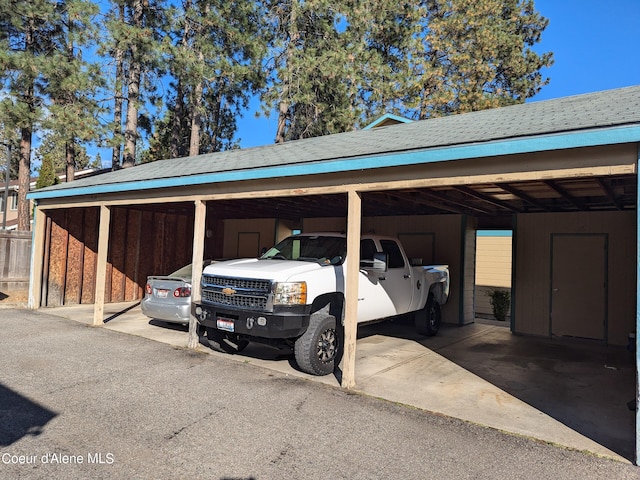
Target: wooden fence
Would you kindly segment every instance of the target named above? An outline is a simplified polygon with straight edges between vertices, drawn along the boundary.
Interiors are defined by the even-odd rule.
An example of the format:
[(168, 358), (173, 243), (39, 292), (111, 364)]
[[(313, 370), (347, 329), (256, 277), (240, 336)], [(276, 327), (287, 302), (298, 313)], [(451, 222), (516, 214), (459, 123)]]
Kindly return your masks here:
[(9, 293), (15, 291), (27, 291), (29, 283), (32, 236), (31, 232), (0, 231), (0, 300), (7, 297)]

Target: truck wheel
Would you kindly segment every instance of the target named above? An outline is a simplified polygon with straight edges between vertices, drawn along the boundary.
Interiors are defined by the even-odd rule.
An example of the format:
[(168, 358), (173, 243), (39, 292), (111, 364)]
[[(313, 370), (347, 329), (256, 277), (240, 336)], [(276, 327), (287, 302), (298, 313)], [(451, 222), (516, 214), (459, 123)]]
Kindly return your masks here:
[(326, 375), (334, 372), (335, 362), (339, 352), (339, 339), (336, 330), (336, 321), (334, 316), (323, 313), (321, 314), (315, 314), (311, 316), (309, 326), (306, 332), (296, 340), (294, 349), (296, 361), (301, 370), (312, 375)]
[(433, 295), (429, 294), (425, 307), (421, 310), (415, 313), (415, 325), (418, 332), (420, 334), (428, 336), (433, 336), (437, 334), (439, 330), (441, 322), (441, 312), (439, 303), (435, 299)]
[(206, 330), (207, 334), (207, 340), (209, 345), (213, 350), (224, 353), (229, 353), (231, 354), (240, 352), (246, 348), (249, 342), (248, 340), (238, 339), (237, 335), (231, 334), (208, 326)]

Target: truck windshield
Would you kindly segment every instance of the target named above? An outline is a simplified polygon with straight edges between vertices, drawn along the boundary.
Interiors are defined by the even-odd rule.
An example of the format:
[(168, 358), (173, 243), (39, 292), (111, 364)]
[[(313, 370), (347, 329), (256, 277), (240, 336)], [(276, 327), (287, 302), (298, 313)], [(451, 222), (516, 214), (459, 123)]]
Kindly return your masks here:
[(323, 265), (337, 265), (343, 263), (346, 255), (346, 239), (343, 237), (325, 236), (293, 236), (285, 239), (270, 249), (259, 258), (264, 259), (274, 259), (318, 262)]

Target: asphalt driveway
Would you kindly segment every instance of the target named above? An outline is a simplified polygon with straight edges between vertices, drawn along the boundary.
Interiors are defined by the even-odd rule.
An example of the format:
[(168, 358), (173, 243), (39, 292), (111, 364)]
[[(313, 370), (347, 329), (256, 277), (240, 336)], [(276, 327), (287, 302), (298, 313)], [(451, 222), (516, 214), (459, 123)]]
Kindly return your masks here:
[(378, 478), (453, 479), (476, 478), (637, 479), (639, 470), (635, 466), (547, 444), (361, 394), (352, 394), (331, 386), (225, 358), (192, 351), (140, 337), (86, 325), (37, 311), (0, 310), (0, 478), (205, 478), (304, 479), (327, 478), (364, 479)]

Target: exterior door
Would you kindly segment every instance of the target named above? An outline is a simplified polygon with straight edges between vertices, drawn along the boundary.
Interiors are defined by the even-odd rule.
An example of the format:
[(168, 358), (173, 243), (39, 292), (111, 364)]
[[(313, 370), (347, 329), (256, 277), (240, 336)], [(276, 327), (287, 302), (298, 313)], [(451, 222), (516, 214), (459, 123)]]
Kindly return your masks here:
[(571, 235), (557, 234), (552, 236), (551, 306), (550, 315), (552, 335), (576, 337), (601, 340), (605, 339), (606, 318), (607, 278), (606, 274), (607, 262), (607, 238), (605, 234), (583, 235)]

